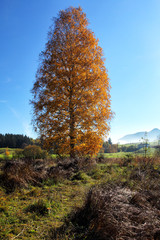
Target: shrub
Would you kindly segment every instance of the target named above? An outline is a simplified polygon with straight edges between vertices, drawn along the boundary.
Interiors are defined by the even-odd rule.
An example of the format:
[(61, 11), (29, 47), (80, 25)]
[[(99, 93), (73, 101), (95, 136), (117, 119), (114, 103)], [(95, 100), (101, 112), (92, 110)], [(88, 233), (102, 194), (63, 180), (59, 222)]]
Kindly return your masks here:
[(43, 159), (47, 157), (47, 151), (41, 149), (39, 146), (35, 145), (29, 145), (24, 148), (23, 153), (24, 157), (28, 159), (33, 159), (31, 160), (35, 159), (39, 159), (41, 158)]

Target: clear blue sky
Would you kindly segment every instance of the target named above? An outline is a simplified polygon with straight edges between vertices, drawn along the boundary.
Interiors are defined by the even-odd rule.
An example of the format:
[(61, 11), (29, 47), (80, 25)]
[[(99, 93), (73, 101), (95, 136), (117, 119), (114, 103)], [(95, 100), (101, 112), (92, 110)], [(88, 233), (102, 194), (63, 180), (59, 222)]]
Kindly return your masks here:
[(160, 0), (59, 0), (30, 0), (26, 1), (18, 0), (1, 0), (0, 3), (0, 105), (0, 133), (4, 134), (6, 133), (25, 134), (31, 137), (36, 137), (31, 125), (32, 112), (28, 101), (32, 98), (30, 91), (33, 85), (38, 64), (39, 54), (42, 51), (47, 40), (47, 33), (52, 22), (52, 17), (56, 17), (59, 11), (70, 6), (78, 7), (80, 5), (85, 13), (86, 13), (90, 23), (90, 27), (99, 40), (99, 44), (103, 49), (109, 76), (111, 80), (111, 86), (112, 110), (116, 113), (113, 121), (112, 119), (110, 136), (113, 140), (121, 137), (127, 134), (139, 131), (148, 131), (155, 127), (160, 129), (160, 112), (159, 108), (160, 102)]

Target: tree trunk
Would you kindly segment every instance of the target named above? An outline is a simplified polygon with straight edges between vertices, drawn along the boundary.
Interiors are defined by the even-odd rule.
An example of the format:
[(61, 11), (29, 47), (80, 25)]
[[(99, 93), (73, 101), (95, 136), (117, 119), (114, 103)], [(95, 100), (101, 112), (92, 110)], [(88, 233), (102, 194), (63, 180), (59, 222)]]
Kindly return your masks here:
[(70, 131), (70, 156), (71, 158), (75, 158), (75, 151), (74, 150), (75, 146), (74, 139), (75, 141), (74, 132), (74, 122), (71, 118)]
[(69, 108), (70, 116), (70, 156), (71, 158), (75, 158), (75, 134), (74, 136), (75, 132), (75, 119), (73, 105), (72, 99), (73, 93), (72, 87), (70, 90)]

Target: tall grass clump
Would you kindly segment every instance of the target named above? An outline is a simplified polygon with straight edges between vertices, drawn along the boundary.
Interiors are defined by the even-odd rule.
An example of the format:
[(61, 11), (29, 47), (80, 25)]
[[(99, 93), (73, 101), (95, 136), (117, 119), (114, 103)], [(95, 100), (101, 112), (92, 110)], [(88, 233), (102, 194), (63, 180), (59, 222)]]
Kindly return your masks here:
[[(68, 221), (61, 227), (52, 231), (52, 236), (51, 234), (50, 239), (58, 239), (56, 236), (62, 236), (59, 239), (64, 239), (63, 236), (67, 235), (73, 237), (69, 239), (79, 240), (83, 239), (90, 240), (96, 239), (97, 240), (105, 240), (109, 239), (118, 240), (127, 240), (132, 239), (143, 240), (147, 239), (148, 240), (158, 239), (160, 238), (155, 238), (158, 234), (160, 228), (159, 207), (152, 202), (150, 197), (150, 193), (133, 191), (128, 188), (121, 185), (116, 185), (112, 185), (100, 186), (93, 187), (89, 192), (87, 196), (86, 201), (83, 207), (75, 212), (69, 216)], [(155, 197), (157, 202), (159, 200), (156, 194), (151, 197)]]
[(43, 169), (40, 170), (36, 168), (33, 164), (27, 161), (22, 161), (18, 160), (20, 161), (6, 161), (3, 166), (2, 169), (2, 173), (0, 177), (1, 179), (1, 186), (5, 188), (7, 192), (11, 192), (15, 190), (16, 188), (23, 187), (25, 188), (28, 187), (28, 184), (37, 184), (41, 182), (42, 180), (46, 178), (46, 171)]

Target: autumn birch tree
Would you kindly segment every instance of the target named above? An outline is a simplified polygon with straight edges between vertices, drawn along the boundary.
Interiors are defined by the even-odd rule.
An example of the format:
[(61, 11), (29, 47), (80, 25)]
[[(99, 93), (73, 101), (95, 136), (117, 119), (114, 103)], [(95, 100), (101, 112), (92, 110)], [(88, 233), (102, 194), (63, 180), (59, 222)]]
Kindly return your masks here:
[(80, 7), (76, 8), (71, 7), (63, 11), (60, 11), (58, 17), (54, 19), (53, 24), (48, 35), (48, 42), (46, 43), (45, 50), (40, 53), (40, 64), (36, 76), (36, 80), (32, 90), (33, 98), (32, 102), (34, 115), (33, 120), (35, 128), (39, 133), (44, 143), (45, 147), (54, 149), (59, 154), (70, 154), (71, 157), (75, 157), (76, 154), (94, 154), (98, 152), (102, 145), (102, 138), (108, 133), (110, 122), (112, 115), (110, 103), (110, 85), (109, 80), (104, 62), (102, 48), (98, 45), (98, 41), (95, 37), (94, 33), (88, 28), (88, 21), (85, 14)]

